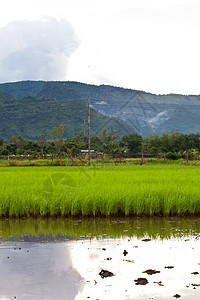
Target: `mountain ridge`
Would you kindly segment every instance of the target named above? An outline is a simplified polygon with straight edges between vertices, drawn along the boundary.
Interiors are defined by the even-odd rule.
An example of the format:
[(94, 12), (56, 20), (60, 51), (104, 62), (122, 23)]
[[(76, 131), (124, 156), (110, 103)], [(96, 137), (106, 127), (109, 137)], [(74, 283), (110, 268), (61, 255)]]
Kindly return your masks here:
[[(0, 84), (0, 90), (18, 99), (29, 96), (39, 99), (50, 98), (56, 99), (58, 106), (63, 105), (64, 111), (68, 105), (83, 105), (86, 109), (88, 96), (90, 96), (91, 109), (102, 116), (110, 118), (115, 118), (116, 123), (109, 127), (109, 130), (114, 130), (120, 127), (125, 128), (120, 132), (129, 133), (135, 131), (145, 136), (153, 132), (160, 134), (167, 130), (177, 129), (184, 133), (196, 132), (200, 131), (200, 95), (165, 94), (161, 95), (152, 94), (152, 93), (107, 85), (94, 85), (72, 81), (38, 81), (25, 81), (6, 83)], [(74, 114), (74, 120), (70, 122), (75, 124), (76, 122)], [(107, 125), (107, 121), (101, 121)], [(122, 122), (120, 126), (118, 126), (120, 122)]]

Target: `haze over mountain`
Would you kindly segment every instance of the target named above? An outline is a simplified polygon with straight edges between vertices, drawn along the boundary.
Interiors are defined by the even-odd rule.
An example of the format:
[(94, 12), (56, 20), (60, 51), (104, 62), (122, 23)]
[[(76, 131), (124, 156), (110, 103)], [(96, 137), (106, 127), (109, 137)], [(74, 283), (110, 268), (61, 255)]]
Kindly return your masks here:
[(200, 132), (200, 95), (187, 95), (189, 96), (175, 94), (163, 95), (157, 95), (140, 91), (105, 85), (98, 86), (69, 81), (63, 82), (27, 81), (0, 84), (0, 120), (0, 137), (4, 138), (8, 138), (13, 135), (21, 134), (25, 138), (36, 139), (39, 135), (44, 134), (54, 126), (58, 126), (62, 124), (65, 126), (65, 137), (70, 137), (84, 129), (84, 113), (87, 118), (87, 99), (90, 95), (91, 107), (91, 117), (92, 135), (98, 134), (105, 126), (110, 130), (118, 130), (121, 136), (135, 131), (145, 136), (153, 132), (161, 134), (167, 130), (178, 129), (184, 133)]

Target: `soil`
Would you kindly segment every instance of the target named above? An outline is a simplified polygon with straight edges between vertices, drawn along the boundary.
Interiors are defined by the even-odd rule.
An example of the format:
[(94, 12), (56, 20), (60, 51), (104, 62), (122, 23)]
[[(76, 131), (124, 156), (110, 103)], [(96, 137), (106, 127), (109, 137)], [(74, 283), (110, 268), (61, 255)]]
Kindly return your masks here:
[(178, 298), (182, 297), (178, 294), (176, 294), (172, 297)]
[(125, 250), (123, 252), (124, 257), (125, 256), (129, 253)]
[(99, 274), (101, 277), (102, 278), (111, 277), (115, 275), (111, 272), (107, 270), (103, 270), (103, 268)]
[(147, 242), (151, 241), (151, 239), (145, 238), (146, 239), (142, 239), (142, 241)]
[(152, 270), (153, 269), (149, 269), (141, 273), (145, 273), (149, 275), (154, 275), (152, 274), (160, 273), (160, 271)]
[(139, 278), (135, 280), (134, 280), (136, 285), (144, 285), (148, 284), (148, 280), (145, 278)]

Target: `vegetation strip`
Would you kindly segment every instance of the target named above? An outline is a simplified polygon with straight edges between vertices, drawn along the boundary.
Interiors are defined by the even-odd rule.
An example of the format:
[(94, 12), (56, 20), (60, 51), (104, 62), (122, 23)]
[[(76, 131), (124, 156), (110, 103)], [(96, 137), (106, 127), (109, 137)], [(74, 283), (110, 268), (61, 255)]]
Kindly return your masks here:
[(200, 215), (200, 168), (191, 166), (179, 166), (169, 165), (163, 166), (159, 165), (151, 166), (129, 166), (81, 167), (40, 167), (14, 168), (12, 167), (0, 169), (0, 217), (45, 216), (105, 216), (164, 216), (187, 215)]

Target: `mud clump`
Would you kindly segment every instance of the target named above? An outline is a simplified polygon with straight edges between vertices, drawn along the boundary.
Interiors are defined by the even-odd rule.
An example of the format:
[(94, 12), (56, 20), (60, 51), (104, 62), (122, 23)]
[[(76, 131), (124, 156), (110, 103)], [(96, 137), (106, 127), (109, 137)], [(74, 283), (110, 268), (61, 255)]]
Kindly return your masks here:
[(125, 250), (123, 252), (124, 257), (125, 256), (129, 253)]
[(158, 271), (151, 269), (149, 269), (141, 273), (145, 273), (149, 275), (154, 275), (152, 274), (160, 273), (160, 271)]
[(172, 297), (178, 298), (182, 297), (178, 294), (176, 294)]
[(173, 266), (165, 266), (166, 269), (173, 269), (175, 267)]
[(199, 272), (192, 272), (191, 274), (195, 275), (199, 275)]
[(146, 242), (150, 242), (151, 240), (152, 239), (144, 238), (146, 239), (142, 239), (142, 241)]
[(134, 280), (136, 285), (144, 285), (148, 284), (148, 280), (145, 278), (139, 278), (135, 280)]
[(100, 273), (99, 271), (99, 275), (101, 276), (101, 278), (111, 277), (115, 275), (111, 272), (107, 270), (103, 270), (103, 268)]

